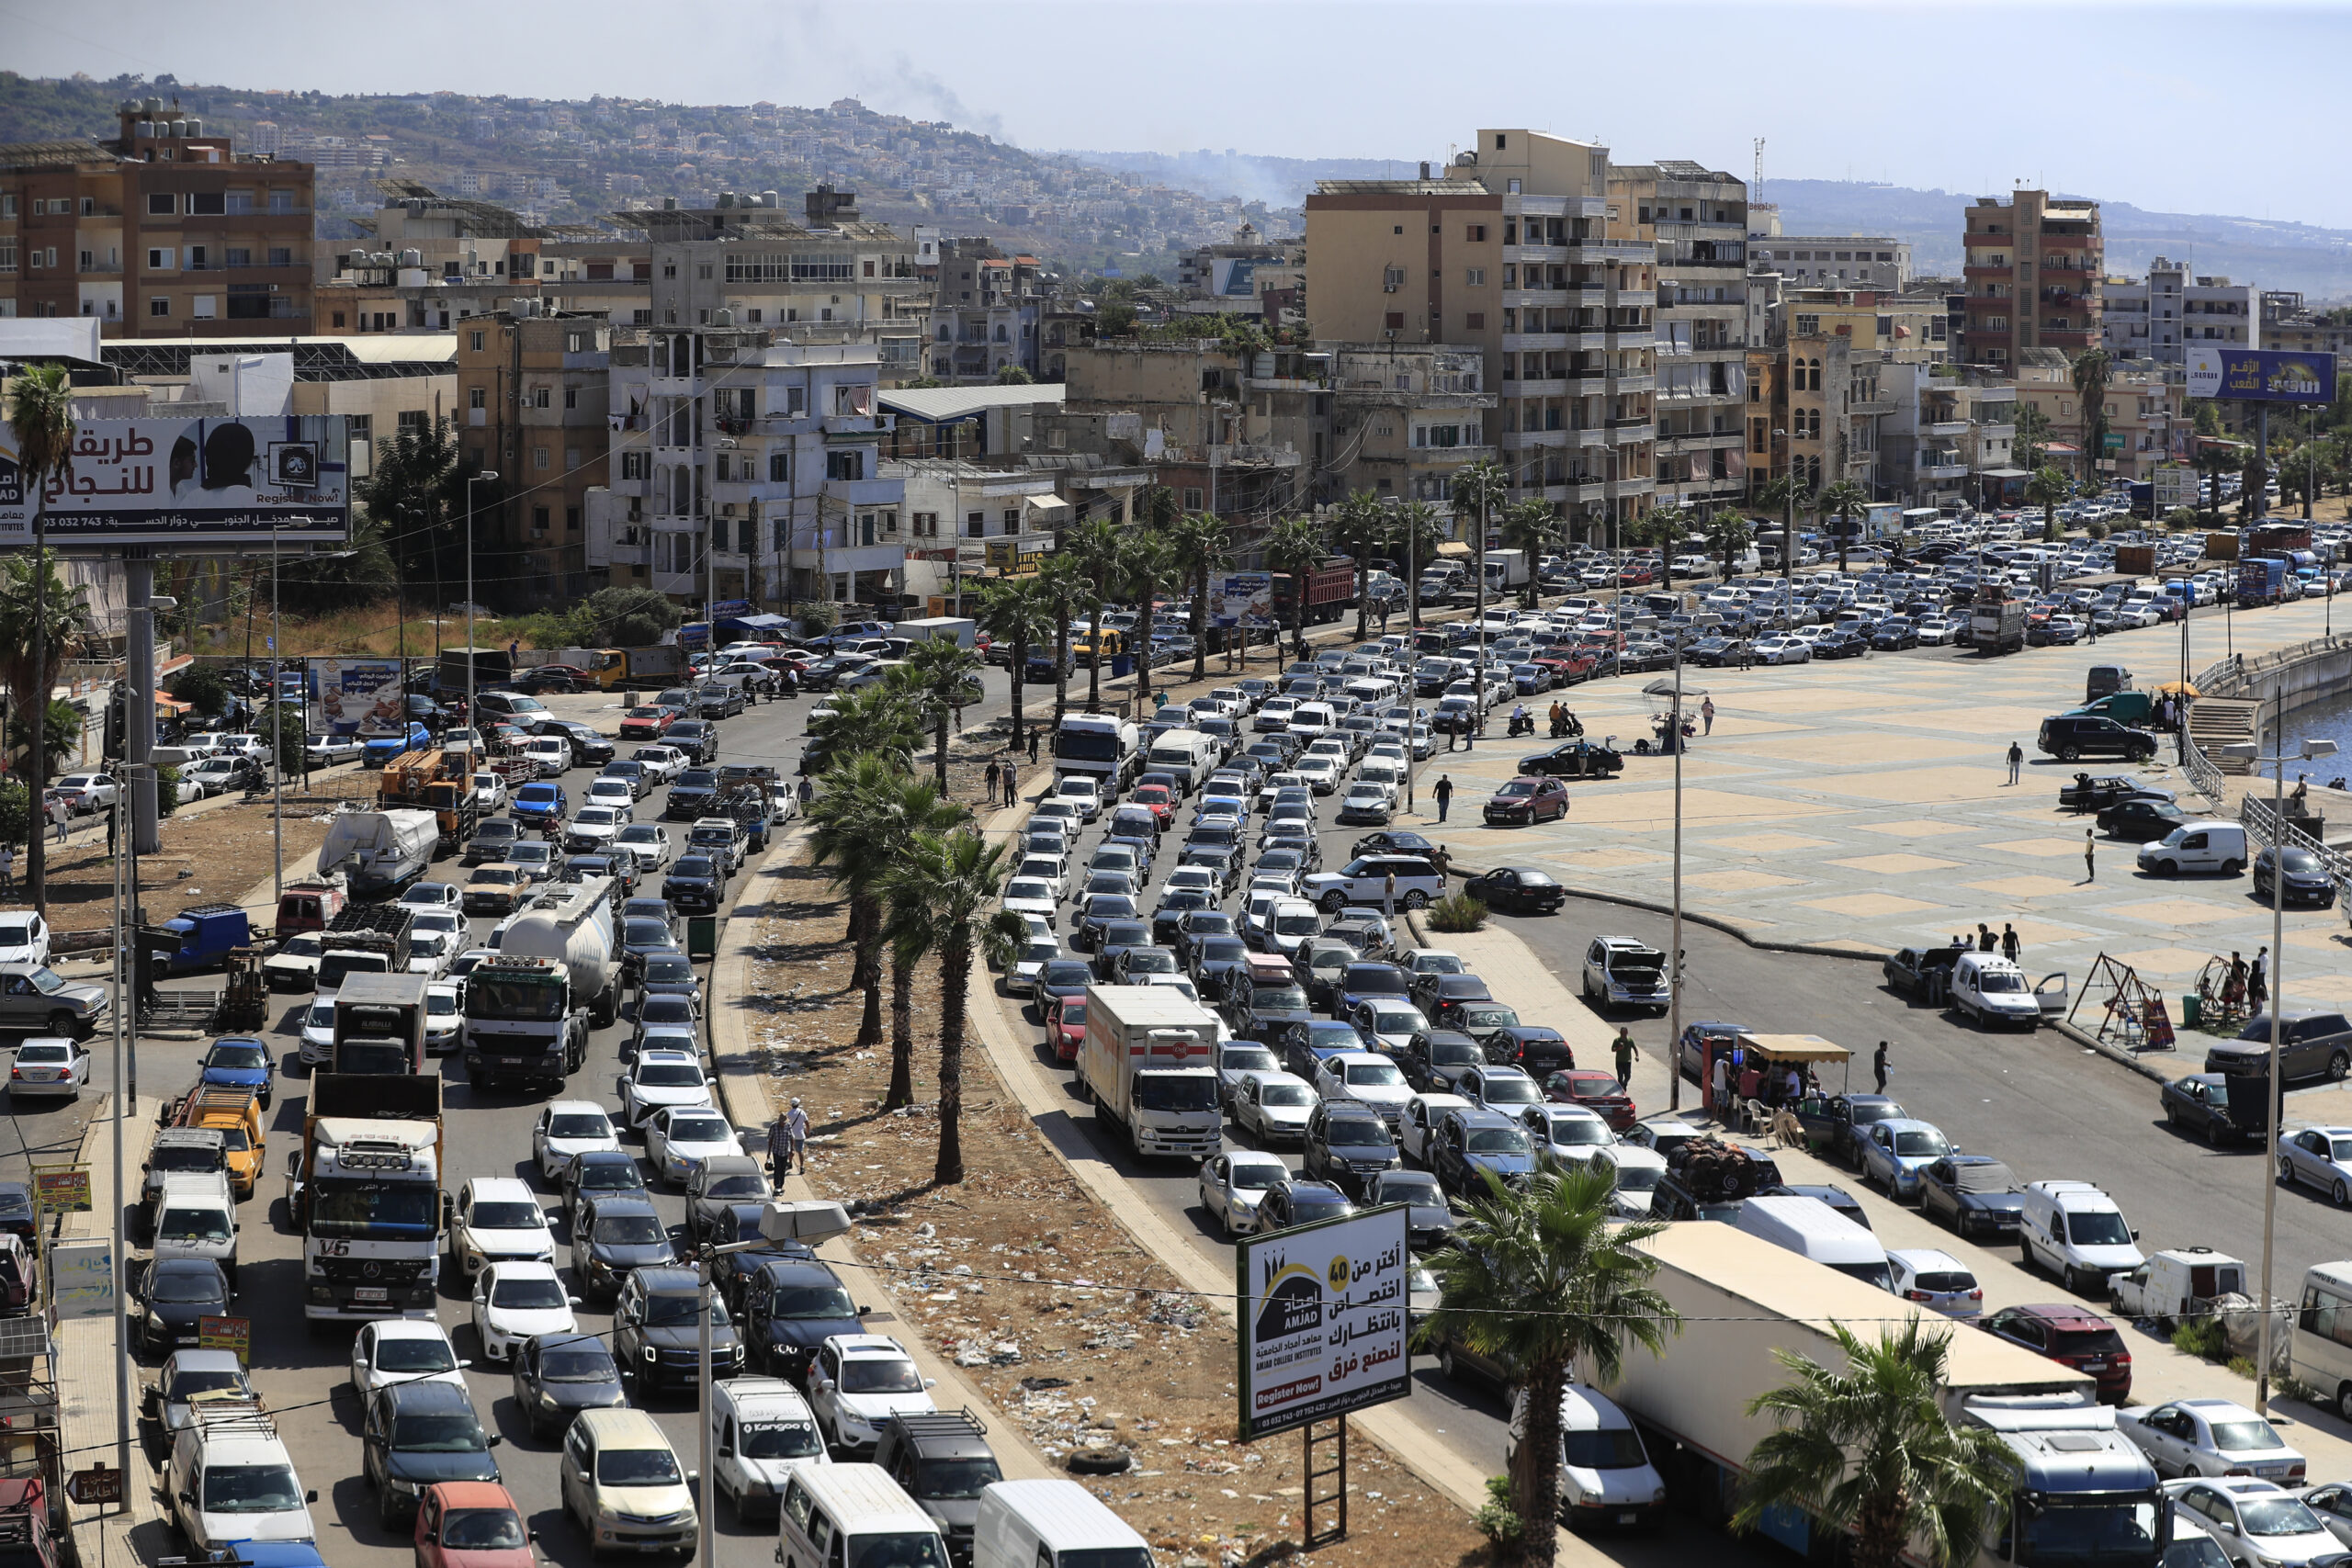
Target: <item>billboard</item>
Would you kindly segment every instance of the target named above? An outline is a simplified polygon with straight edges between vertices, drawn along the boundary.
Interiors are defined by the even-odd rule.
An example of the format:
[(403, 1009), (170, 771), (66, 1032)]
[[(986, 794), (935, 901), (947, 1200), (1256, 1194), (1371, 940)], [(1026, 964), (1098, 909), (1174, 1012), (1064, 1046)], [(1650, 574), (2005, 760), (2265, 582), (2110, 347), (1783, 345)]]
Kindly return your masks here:
[(325, 660), (311, 661), (316, 685), (307, 717), (307, 728), (313, 734), (368, 737), (405, 735), (405, 705), (401, 666), (397, 660)]
[(2227, 348), (2192, 344), (2187, 346), (2188, 396), (2306, 404), (2331, 404), (2335, 393), (2335, 356), (2332, 354)]
[(1244, 1239), (1237, 1248), (1237, 1297), (1238, 1301), (1238, 1436), (1243, 1442), (1407, 1396), (1411, 1393), (1408, 1349), (1408, 1210), (1394, 1204)]
[(1256, 292), (1254, 274), (1258, 263), (1254, 259), (1217, 258), (1211, 263), (1211, 292), (1215, 297), (1245, 299), (1253, 298)]
[(1243, 626), (1254, 629), (1274, 627), (1272, 575), (1261, 572), (1228, 574), (1212, 583), (1208, 615), (1213, 624), (1223, 626)]
[(104, 1239), (62, 1240), (51, 1244), (49, 1253), (52, 1311), (58, 1319), (112, 1315), (117, 1290), (117, 1260), (111, 1242)]
[[(276, 416), (236, 419), (140, 418), (78, 422), (69, 465), (44, 481), (47, 537), (62, 550), (142, 544), (266, 548), (274, 535), (287, 544), (340, 544), (348, 538), (350, 500), (345, 419), (341, 416)], [(30, 543), (34, 508), (11, 434), (0, 424), (0, 547)]]
[(2181, 508), (2195, 509), (2200, 503), (2199, 473), (2192, 468), (2177, 465), (2168, 464), (2156, 468), (2152, 479), (2154, 505), (2158, 515)]

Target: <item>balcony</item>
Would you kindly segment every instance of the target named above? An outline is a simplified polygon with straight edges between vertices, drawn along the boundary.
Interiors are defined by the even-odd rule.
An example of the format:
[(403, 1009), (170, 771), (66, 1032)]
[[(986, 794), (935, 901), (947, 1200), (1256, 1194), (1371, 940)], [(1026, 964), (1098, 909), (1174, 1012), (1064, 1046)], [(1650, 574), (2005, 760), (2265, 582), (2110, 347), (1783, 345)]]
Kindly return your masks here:
[[(1502, 303), (1506, 309), (1544, 308), (1549, 309), (1566, 308), (1577, 301), (1572, 299), (1570, 291), (1565, 288), (1547, 288), (1529, 287), (1521, 288), (1505, 288), (1502, 295)], [(1600, 299), (1591, 303), (1603, 303)]]
[(1965, 478), (1969, 470), (1965, 463), (1935, 463), (1922, 466), (1917, 471), (1922, 480), (1937, 481), (1957, 480)]
[(2005, 264), (1997, 265), (1971, 264), (1963, 266), (1962, 273), (1963, 278), (2007, 278), (2013, 276), (2017, 269), (2012, 265)]
[(856, 441), (870, 440), (878, 434), (888, 433), (892, 429), (893, 416), (887, 414), (842, 414), (827, 416), (822, 420), (823, 434), (828, 441)]
[(1921, 435), (1943, 438), (1955, 438), (1965, 434), (1970, 427), (1970, 422), (1963, 419), (1939, 419), (1921, 424), (1920, 431)]
[(1497, 448), (1487, 446), (1464, 445), (1453, 446), (1410, 447), (1406, 451), (1408, 467), (1418, 468), (1453, 468), (1473, 461), (1491, 461), (1497, 457)]
[(1502, 352), (1564, 352), (1571, 346), (1568, 334), (1564, 333), (1525, 332), (1514, 333), (1507, 333), (1501, 336)]
[(1630, 263), (1654, 263), (1657, 260), (1656, 245), (1651, 242), (1614, 241), (1598, 241), (1588, 239), (1570, 243), (1566, 247), (1570, 259), (1577, 262), (1611, 264)]
[(1645, 417), (1625, 420), (1611, 420), (1608, 428), (1609, 440), (1612, 445), (1626, 446), (1654, 441), (1656, 434), (1656, 427), (1652, 421)]
[(1234, 444), (1214, 444), (1207, 446), (1208, 464), (1212, 468), (1260, 467), (1268, 468), (1295, 468), (1301, 465), (1303, 458), (1296, 450), (1259, 444), (1238, 443)]
[(1558, 378), (1537, 378), (1513, 382), (1506, 380), (1499, 384), (1499, 395), (1504, 398), (1539, 398), (1560, 397), (1567, 394), (1568, 381)]
[(1615, 391), (1629, 394), (1653, 391), (1657, 380), (1653, 372), (1645, 372), (1621, 375), (1615, 378), (1612, 385)]
[(1890, 415), (1896, 412), (1896, 404), (1891, 400), (1875, 400), (1853, 402), (1848, 405), (1848, 414), (1857, 417), (1864, 417)]

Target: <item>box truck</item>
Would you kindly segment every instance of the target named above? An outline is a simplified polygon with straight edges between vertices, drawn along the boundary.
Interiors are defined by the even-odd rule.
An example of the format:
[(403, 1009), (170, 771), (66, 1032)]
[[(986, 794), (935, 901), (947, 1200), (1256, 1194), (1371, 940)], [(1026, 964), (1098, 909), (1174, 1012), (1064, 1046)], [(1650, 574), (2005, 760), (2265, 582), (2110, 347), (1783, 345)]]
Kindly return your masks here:
[(1212, 1057), (1217, 1038), (1217, 1021), (1199, 1004), (1170, 987), (1089, 987), (1086, 1031), (1079, 1059), (1079, 1081), (1099, 1121), (1117, 1127), (1138, 1157), (1156, 1156), (1203, 1160), (1218, 1152), (1223, 1124)]

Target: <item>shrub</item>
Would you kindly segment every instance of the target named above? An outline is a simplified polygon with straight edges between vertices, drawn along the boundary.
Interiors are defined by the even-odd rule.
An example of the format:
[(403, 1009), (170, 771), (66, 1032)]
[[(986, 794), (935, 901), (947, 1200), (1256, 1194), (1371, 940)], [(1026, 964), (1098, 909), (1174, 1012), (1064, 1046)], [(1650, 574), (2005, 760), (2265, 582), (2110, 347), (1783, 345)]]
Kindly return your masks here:
[(1513, 1503), (1511, 1481), (1506, 1476), (1495, 1476), (1487, 1481), (1488, 1501), (1474, 1514), (1473, 1524), (1498, 1550), (1506, 1550), (1516, 1546), (1521, 1535), (1521, 1522)]
[(193, 664), (180, 671), (166, 685), (171, 695), (192, 705), (199, 713), (208, 716), (218, 716), (226, 709), (230, 695), (225, 679), (217, 668), (201, 664)]
[(1425, 918), (1430, 928), (1439, 932), (1453, 933), (1476, 931), (1482, 926), (1488, 913), (1487, 907), (1476, 897), (1465, 893), (1449, 896), (1431, 904)]
[(2219, 1317), (2205, 1316), (2180, 1323), (2172, 1330), (2171, 1342), (2176, 1350), (2211, 1361), (2221, 1362), (2227, 1358), (2226, 1334)]

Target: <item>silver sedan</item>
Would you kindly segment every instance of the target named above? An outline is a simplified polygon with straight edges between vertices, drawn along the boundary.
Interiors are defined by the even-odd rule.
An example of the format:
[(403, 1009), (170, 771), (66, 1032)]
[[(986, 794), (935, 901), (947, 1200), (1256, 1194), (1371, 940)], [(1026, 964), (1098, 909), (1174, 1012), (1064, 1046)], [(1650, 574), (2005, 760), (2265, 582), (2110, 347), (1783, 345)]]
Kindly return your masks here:
[(2281, 1138), (2278, 1170), (2281, 1179), (2290, 1185), (2300, 1182), (2326, 1192), (2338, 1207), (2352, 1206), (2352, 1127), (2324, 1126), (2301, 1129)]
[(1289, 1171), (1283, 1161), (1274, 1155), (1248, 1151), (1235, 1151), (1216, 1156), (1202, 1165), (1197, 1185), (1202, 1206), (1218, 1224), (1227, 1238), (1256, 1229), (1258, 1203), (1270, 1188), (1288, 1179)]

